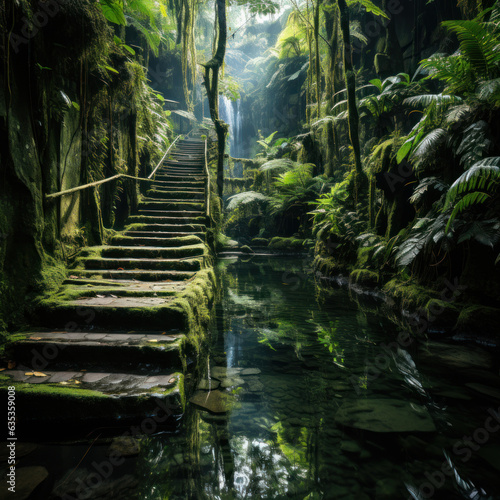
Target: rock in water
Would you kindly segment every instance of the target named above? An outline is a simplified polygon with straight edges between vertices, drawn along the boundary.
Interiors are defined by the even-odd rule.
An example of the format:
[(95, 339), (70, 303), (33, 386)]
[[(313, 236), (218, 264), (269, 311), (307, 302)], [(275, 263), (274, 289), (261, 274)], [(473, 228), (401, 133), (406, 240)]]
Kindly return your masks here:
[(399, 400), (393, 399), (364, 399), (351, 402), (345, 402), (339, 409), (335, 417), (337, 423), (344, 426), (375, 432), (434, 432), (436, 429), (433, 421), (426, 408), (422, 406)]
[(464, 346), (430, 341), (423, 344), (419, 347), (419, 360), (425, 363), (437, 364), (454, 369), (490, 368), (492, 365), (492, 357), (487, 351), (478, 347)]
[[(37, 466), (26, 467), (16, 468), (16, 492), (1, 498), (8, 498), (14, 500), (23, 500), (28, 499), (37, 486), (45, 480), (48, 476), (48, 472), (44, 467)], [(3, 484), (2, 489), (5, 487)]]
[(140, 448), (140, 444), (139, 440), (133, 437), (129, 436), (120, 436), (114, 438), (107, 452), (108, 456), (114, 455), (126, 457), (135, 456), (139, 454)]
[(198, 406), (204, 409), (213, 413), (226, 413), (231, 407), (231, 395), (223, 393), (217, 390), (206, 393), (205, 391), (196, 393), (189, 401), (189, 402)]

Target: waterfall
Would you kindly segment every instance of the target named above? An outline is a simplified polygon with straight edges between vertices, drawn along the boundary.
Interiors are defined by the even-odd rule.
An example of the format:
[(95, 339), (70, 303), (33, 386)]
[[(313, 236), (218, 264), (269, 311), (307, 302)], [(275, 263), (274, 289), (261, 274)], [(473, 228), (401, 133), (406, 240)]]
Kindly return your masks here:
[(242, 126), (242, 119), (240, 105), (240, 100), (232, 101), (225, 96), (220, 96), (219, 103), (219, 108), (221, 117), (229, 126), (229, 154), (234, 157), (240, 157), (242, 154), (242, 139), (243, 135)]

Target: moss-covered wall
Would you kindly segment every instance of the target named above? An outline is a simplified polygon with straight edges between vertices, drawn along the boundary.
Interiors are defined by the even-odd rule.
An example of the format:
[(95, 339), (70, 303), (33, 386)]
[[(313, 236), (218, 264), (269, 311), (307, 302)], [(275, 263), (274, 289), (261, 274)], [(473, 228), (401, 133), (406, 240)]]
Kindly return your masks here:
[[(150, 110), (153, 98), (146, 83), (144, 52), (132, 57), (113, 38), (115, 29), (106, 21), (99, 3), (93, 0), (20, 0), (0, 3), (0, 246), (0, 331), (18, 326), (23, 320), (23, 309), (27, 299), (43, 287), (56, 286), (63, 275), (60, 264), (79, 246), (103, 241), (103, 227), (112, 227), (137, 206), (138, 188), (133, 182), (121, 181), (48, 200), (46, 195), (112, 176), (118, 173), (138, 175), (141, 156), (154, 163), (162, 151), (148, 138), (158, 132)], [(143, 175), (149, 173), (149, 164), (142, 167)]]

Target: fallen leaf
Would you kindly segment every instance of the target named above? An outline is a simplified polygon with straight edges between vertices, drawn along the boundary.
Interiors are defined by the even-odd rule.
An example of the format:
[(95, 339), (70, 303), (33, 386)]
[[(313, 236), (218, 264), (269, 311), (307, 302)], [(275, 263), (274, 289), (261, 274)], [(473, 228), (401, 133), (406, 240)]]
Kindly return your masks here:
[(69, 385), (69, 382), (67, 381), (63, 381), (59, 383), (62, 385)]
[(77, 384), (81, 384), (81, 382), (77, 380), (76, 379), (74, 383)]
[(170, 384), (176, 382), (177, 379), (175, 377), (171, 377), (173, 378), (169, 379), (168, 383)]
[(82, 372), (86, 372), (88, 370), (86, 369), (81, 369)]
[(43, 338), (39, 337), (30, 337), (30, 340), (40, 340)]
[(41, 372), (33, 372), (33, 375), (36, 377), (47, 377), (50, 376)]
[(16, 362), (14, 361), (9, 360), (8, 363), (8, 369), (14, 369), (16, 366)]
[(6, 370), (5, 366), (4, 368), (0, 368), (0, 371), (2, 371)]
[(115, 299), (118, 298), (116, 295), (110, 294), (110, 297), (115, 298)]
[(96, 297), (99, 298), (105, 298), (105, 295), (97, 294), (96, 293)]
[(147, 341), (150, 342), (157, 343), (158, 341), (158, 339), (151, 339)]
[(124, 270), (124, 268), (120, 267), (118, 267), (117, 270)]
[(72, 279), (79, 279), (79, 276), (74, 275), (70, 275), (69, 278)]
[(162, 335), (166, 335), (166, 332), (162, 332)]

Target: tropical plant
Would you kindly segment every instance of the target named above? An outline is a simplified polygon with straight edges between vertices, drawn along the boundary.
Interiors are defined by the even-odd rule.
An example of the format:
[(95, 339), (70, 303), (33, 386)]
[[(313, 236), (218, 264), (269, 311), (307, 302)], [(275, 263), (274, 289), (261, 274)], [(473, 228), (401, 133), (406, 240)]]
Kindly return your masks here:
[(445, 209), (453, 209), (446, 225), (446, 232), (448, 232), (455, 218), (466, 210), (474, 206), (482, 205), (487, 202), (498, 201), (498, 197), (500, 193), (500, 157), (484, 158), (476, 163), (459, 177), (451, 186), (447, 193)]

